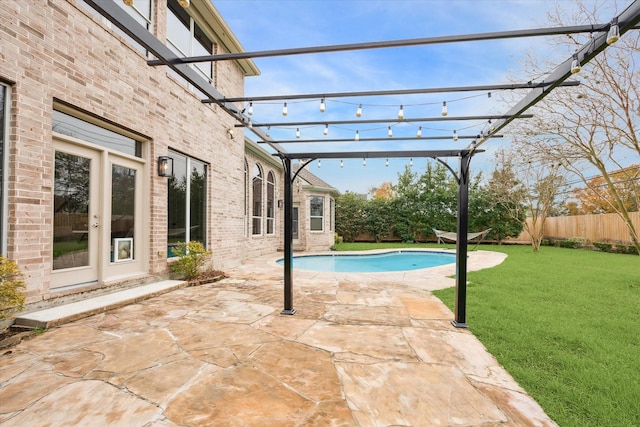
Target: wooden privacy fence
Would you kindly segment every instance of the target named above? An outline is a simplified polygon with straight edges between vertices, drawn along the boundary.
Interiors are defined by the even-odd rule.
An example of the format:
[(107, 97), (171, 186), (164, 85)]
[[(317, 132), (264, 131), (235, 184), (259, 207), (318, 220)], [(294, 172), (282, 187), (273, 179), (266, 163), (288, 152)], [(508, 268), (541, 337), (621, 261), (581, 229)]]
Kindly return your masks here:
[[(602, 242), (607, 241), (614, 242), (631, 243), (630, 232), (622, 219), (616, 214), (598, 214), (594, 215), (583, 215), (556, 217), (550, 217), (546, 220), (543, 234), (545, 238), (573, 238), (578, 237), (585, 238), (592, 242)], [(640, 212), (631, 212), (629, 215), (637, 232), (640, 232)], [(530, 241), (529, 235), (524, 231), (517, 238), (509, 240), (518, 241)], [(530, 224), (531, 219), (529, 217), (526, 221)]]

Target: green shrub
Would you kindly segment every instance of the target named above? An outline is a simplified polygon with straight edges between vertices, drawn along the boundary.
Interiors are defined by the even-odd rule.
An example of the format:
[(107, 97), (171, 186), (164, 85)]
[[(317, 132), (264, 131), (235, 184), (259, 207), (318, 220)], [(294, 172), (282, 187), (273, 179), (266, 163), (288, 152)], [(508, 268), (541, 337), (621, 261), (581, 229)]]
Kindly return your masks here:
[(22, 273), (15, 262), (0, 256), (0, 321), (10, 319), (14, 313), (23, 309), (25, 300), (25, 296), (24, 291), (26, 287), (24, 282)]
[(205, 249), (201, 243), (196, 241), (192, 241), (188, 243), (182, 242), (178, 242), (172, 250), (173, 254), (179, 258), (171, 265), (172, 271), (180, 273), (184, 279), (189, 280), (193, 279), (199, 276), (206, 261), (206, 257), (212, 253)]
[(638, 255), (638, 251), (636, 247), (634, 245), (630, 245), (622, 246), (624, 245), (619, 245), (620, 249), (624, 248), (624, 253), (634, 255)]
[(593, 245), (600, 250), (606, 252), (612, 252), (612, 247), (614, 246), (610, 243), (604, 242), (594, 242)]

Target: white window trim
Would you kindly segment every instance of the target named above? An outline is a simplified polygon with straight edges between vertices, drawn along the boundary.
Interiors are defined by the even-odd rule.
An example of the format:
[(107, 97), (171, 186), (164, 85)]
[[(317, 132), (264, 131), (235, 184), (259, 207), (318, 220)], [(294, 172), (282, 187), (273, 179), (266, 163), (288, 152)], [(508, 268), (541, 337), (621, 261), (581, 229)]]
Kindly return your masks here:
[(3, 175), (2, 186), (1, 216), (0, 220), (2, 224), (2, 229), (3, 233), (2, 238), (2, 242), (0, 242), (0, 255), (7, 255), (8, 227), (8, 179), (9, 175), (8, 171), (9, 165), (9, 161), (8, 157), (10, 141), (8, 137), (9, 133), (9, 127), (11, 115), (11, 87), (1, 82), (0, 85), (5, 92), (4, 107), (4, 125), (2, 129), (4, 137), (3, 141), (2, 166), (2, 171)]
[[(325, 198), (326, 197), (322, 196), (312, 195), (314, 196), (309, 196), (309, 232), (312, 233), (324, 233), (325, 229), (324, 218), (325, 220)], [(317, 197), (322, 199), (322, 216), (313, 216), (312, 214), (311, 201), (313, 197)], [(312, 230), (311, 225), (311, 219), (313, 219), (314, 218), (320, 218), (322, 219), (321, 223), (322, 227), (320, 230)]]

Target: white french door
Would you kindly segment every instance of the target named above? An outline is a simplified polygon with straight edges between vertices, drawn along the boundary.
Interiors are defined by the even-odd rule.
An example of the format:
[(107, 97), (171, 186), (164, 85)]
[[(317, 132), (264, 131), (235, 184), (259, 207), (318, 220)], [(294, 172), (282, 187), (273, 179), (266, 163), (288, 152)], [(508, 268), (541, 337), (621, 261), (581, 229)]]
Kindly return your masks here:
[(144, 207), (143, 180), (144, 163), (109, 151), (55, 139), (53, 232), (52, 241), (52, 268), (51, 291), (57, 292), (130, 277), (146, 272), (146, 245), (142, 244), (145, 228), (142, 220)]

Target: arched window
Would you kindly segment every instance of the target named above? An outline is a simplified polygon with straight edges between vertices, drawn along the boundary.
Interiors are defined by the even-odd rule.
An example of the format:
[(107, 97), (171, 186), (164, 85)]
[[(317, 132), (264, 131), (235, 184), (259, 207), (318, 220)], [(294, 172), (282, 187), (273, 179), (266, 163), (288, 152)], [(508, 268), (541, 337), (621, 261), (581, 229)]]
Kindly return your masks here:
[(259, 164), (255, 164), (253, 168), (252, 183), (253, 196), (252, 227), (252, 235), (258, 235), (262, 234), (262, 203), (263, 205), (262, 197), (263, 177), (262, 170)]
[(267, 178), (267, 210), (266, 219), (267, 221), (266, 226), (267, 230), (267, 234), (274, 234), (275, 230), (275, 180), (273, 172), (269, 171)]

